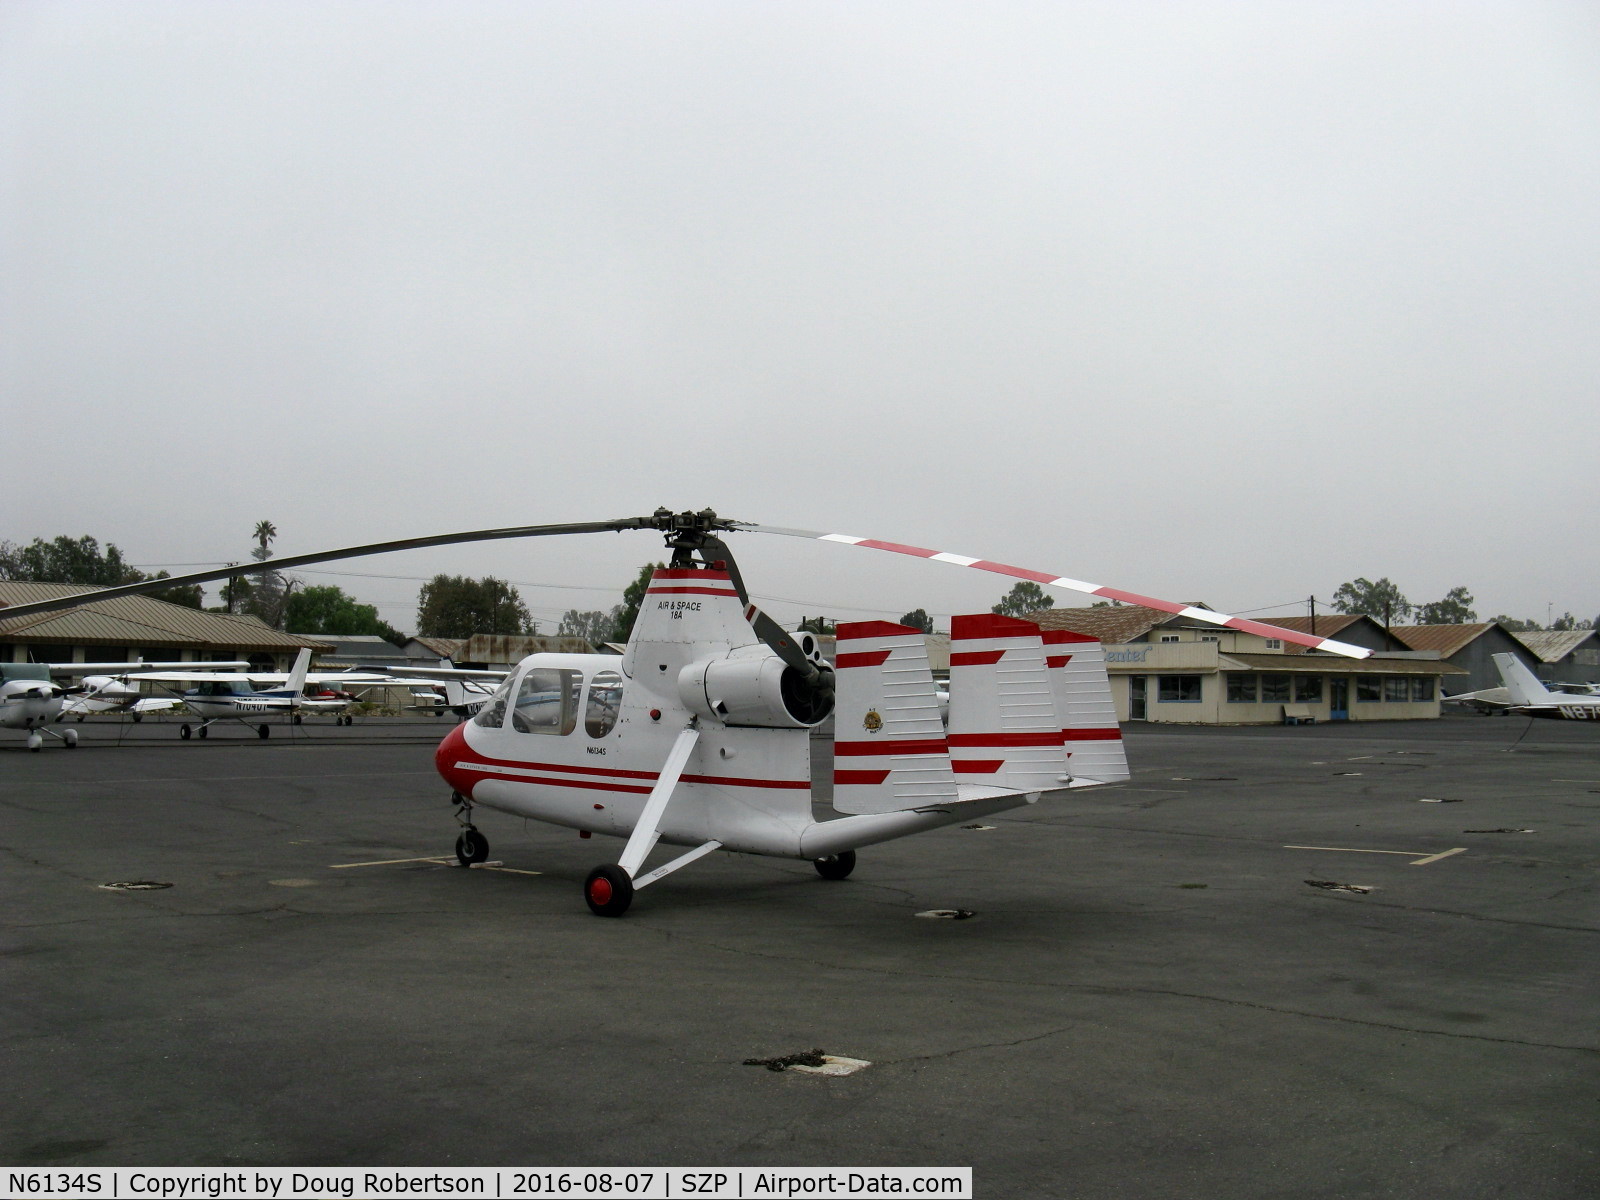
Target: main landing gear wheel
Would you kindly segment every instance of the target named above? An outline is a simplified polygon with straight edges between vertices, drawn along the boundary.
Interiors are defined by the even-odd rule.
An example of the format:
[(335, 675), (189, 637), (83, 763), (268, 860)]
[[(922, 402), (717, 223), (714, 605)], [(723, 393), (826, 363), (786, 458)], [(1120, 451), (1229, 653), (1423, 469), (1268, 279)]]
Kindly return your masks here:
[(474, 828), (468, 828), (458, 838), (456, 845), (456, 854), (463, 867), (484, 861), (488, 858), (489, 846), (486, 837)]
[(621, 867), (613, 864), (602, 864), (589, 873), (584, 886), (585, 899), (591, 911), (597, 916), (619, 917), (625, 913), (631, 904), (634, 892), (633, 880)]
[(267, 739), (270, 735), (270, 726), (263, 724), (258, 727), (258, 737), (261, 739)]
[(813, 866), (821, 877), (828, 880), (843, 880), (850, 875), (856, 864), (856, 855), (854, 851), (845, 851), (838, 854), (827, 856), (813, 860)]
[(208, 725), (202, 724), (196, 729), (197, 736), (203, 739), (208, 738)]
[(303, 715), (298, 713), (292, 715), (292, 724), (299, 725), (303, 723)]
[(67, 748), (75, 748), (78, 744), (79, 738), (76, 730), (68, 729), (63, 733), (63, 739)]
[(180, 725), (179, 735), (182, 740), (189, 740), (193, 735), (192, 727), (187, 723)]
[(36, 731), (31, 731), (26, 742), (27, 749), (34, 752), (38, 752), (41, 748), (43, 743), (43, 736)]

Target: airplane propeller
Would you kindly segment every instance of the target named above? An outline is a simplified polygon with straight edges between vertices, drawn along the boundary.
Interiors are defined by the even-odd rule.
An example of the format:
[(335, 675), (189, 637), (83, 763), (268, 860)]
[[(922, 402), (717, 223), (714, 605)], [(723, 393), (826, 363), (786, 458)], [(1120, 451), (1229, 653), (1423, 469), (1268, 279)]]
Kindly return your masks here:
[(649, 516), (602, 521), (506, 527), (389, 541), (231, 566), (0, 608), (0, 618), (15, 617), (135, 594), (344, 559), (414, 549), (491, 540), (650, 529), (664, 534), (676, 568), (689, 567), (697, 554), (705, 565), (719, 564), (726, 569), (739, 592), (757, 636), (814, 689), (832, 691), (831, 673), (805, 656), (789, 632), (750, 603), (740, 573), (719, 532), (752, 532), (853, 545), (976, 569), (1162, 611), (1216, 625), (1355, 658), (1369, 657), (1371, 650), (1277, 626), (1066, 577), (987, 560), (851, 535), (726, 520), (710, 509), (675, 513), (662, 507)]

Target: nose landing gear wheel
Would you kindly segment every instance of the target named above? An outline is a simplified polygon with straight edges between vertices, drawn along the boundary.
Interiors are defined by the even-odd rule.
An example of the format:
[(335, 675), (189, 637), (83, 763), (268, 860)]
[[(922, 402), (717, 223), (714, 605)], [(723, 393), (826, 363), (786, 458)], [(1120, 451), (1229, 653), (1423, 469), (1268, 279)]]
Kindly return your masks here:
[(821, 877), (828, 880), (843, 880), (850, 875), (856, 865), (856, 855), (854, 851), (845, 851), (835, 855), (827, 856), (813, 860), (813, 866)]
[(69, 729), (63, 734), (63, 739), (67, 748), (75, 748), (78, 744), (79, 738), (76, 730)]
[(456, 854), (463, 867), (487, 860), (489, 847), (486, 837), (474, 828), (469, 828), (458, 837), (456, 845)]
[(592, 870), (585, 881), (584, 895), (590, 909), (596, 916), (619, 917), (627, 911), (633, 899), (634, 889), (631, 877), (619, 866), (612, 864), (604, 864)]

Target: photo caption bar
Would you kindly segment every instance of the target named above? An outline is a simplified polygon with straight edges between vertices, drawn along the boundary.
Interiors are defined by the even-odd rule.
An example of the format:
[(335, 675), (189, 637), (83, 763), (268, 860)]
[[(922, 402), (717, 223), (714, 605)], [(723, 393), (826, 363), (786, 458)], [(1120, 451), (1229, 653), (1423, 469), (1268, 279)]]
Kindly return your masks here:
[(385, 1200), (403, 1196), (419, 1200), (461, 1200), (464, 1196), (497, 1200), (561, 1197), (577, 1200), (763, 1200), (824, 1197), (852, 1200), (868, 1197), (899, 1196), (971, 1200), (972, 1168), (773, 1167), (715, 1168), (117, 1168), (5, 1169), (3, 1200)]

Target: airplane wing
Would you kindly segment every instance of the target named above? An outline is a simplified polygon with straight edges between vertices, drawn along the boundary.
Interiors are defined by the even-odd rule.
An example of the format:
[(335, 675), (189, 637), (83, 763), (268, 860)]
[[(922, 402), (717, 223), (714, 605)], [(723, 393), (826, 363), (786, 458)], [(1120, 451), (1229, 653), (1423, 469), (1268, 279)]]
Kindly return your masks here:
[(170, 670), (206, 671), (202, 678), (227, 678), (218, 671), (235, 671), (248, 668), (250, 664), (246, 661), (223, 661), (211, 663), (186, 662), (182, 661), (141, 663), (125, 661), (110, 663), (66, 663), (46, 664), (52, 674), (71, 675), (105, 674), (120, 678), (131, 675), (145, 677), (153, 673)]
[[(442, 680), (500, 682), (507, 677), (510, 671), (477, 670), (458, 668), (413, 668), (407, 667), (404, 677), (416, 677), (416, 682), (423, 683)], [(391, 683), (403, 682), (403, 678), (397, 675), (388, 677)]]

